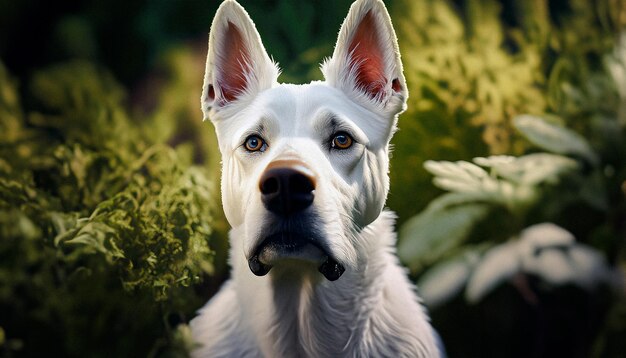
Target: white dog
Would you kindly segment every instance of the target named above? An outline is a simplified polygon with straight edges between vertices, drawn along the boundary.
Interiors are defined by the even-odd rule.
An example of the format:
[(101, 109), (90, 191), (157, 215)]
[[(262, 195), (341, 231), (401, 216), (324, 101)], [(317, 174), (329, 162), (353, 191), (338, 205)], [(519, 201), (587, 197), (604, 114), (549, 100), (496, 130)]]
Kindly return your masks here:
[(358, 0), (352, 6), (342, 26), (333, 55), (321, 66), (326, 81), (301, 85), (277, 83), (279, 71), (264, 49), (255, 26), (243, 8), (234, 1), (226, 0), (219, 9), (212, 24), (202, 98), (203, 113), (214, 122), (223, 160), (222, 191), (225, 214), (232, 227), (230, 257), (232, 277), (190, 323), (194, 337), (201, 345), (193, 354), (200, 357), (440, 357), (436, 336), (410, 282), (395, 255), (394, 214), (383, 210), (388, 190), (389, 142), (395, 130), (397, 117), (405, 108), (408, 95), (394, 31), (384, 4), (379, 0)]

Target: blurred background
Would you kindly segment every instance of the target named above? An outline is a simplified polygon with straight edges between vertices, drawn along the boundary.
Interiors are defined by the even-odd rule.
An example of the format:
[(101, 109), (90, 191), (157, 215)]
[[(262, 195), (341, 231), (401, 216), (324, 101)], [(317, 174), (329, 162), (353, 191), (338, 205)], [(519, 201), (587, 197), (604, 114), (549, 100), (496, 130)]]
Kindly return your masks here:
[[(401, 116), (394, 144), (388, 207), (398, 213), (399, 255), (411, 274), (451, 357), (626, 357), (626, 142), (626, 3), (622, 0), (388, 0), (387, 4), (399, 39), (410, 94), (408, 111)], [(187, 323), (229, 275), (226, 260), (228, 226), (223, 217), (219, 194), (219, 156), (211, 123), (203, 122), (199, 104), (209, 28), (219, 0), (69, 0), (61, 2), (0, 0), (0, 357), (56, 356), (91, 357), (186, 356), (193, 345)], [(280, 82), (304, 83), (321, 77), (318, 64), (332, 52), (337, 33), (351, 1), (240, 0), (255, 22), (267, 49), (283, 70)]]

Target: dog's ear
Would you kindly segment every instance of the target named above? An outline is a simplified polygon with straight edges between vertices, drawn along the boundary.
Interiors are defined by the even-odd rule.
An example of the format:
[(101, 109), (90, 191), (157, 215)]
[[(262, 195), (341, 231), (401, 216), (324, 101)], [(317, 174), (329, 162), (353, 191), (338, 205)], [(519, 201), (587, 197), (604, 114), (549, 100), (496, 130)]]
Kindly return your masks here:
[(333, 56), (321, 66), (327, 83), (343, 91), (355, 100), (383, 109), (398, 113), (405, 108), (408, 95), (396, 37), (389, 15), (382, 0), (358, 0), (352, 5), (339, 33)]
[(269, 57), (262, 43), (254, 24), (245, 10), (235, 0), (226, 0), (220, 6), (215, 16), (210, 30), (207, 61), (201, 101), (204, 118), (208, 118), (211, 109), (218, 110), (236, 102), (250, 98), (259, 92), (270, 87), (276, 83), (279, 71), (276, 65)]

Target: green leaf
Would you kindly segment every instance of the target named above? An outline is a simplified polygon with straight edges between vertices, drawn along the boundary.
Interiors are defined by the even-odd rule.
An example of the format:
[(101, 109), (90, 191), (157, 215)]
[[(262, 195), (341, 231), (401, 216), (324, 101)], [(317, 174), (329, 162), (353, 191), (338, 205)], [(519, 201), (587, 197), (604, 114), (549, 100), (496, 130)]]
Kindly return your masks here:
[(463, 161), (452, 162), (444, 161), (429, 161), (424, 162), (424, 168), (436, 176), (433, 181), (437, 187), (447, 190), (460, 193), (471, 193), (486, 200), (493, 201), (497, 201), (499, 183), (496, 179), (492, 177), (483, 169), (471, 163)]
[(483, 219), (489, 213), (489, 205), (481, 203), (467, 203), (456, 205), (441, 205), (441, 201), (460, 200), (462, 196), (447, 194), (435, 200), (421, 213), (408, 220), (400, 229), (400, 239), (398, 251), (400, 258), (414, 270), (420, 270), (423, 266), (433, 263), (465, 240), (476, 223)]
[(545, 120), (539, 117), (528, 115), (522, 115), (515, 118), (513, 122), (515, 127), (531, 142), (536, 145), (551, 152), (559, 154), (565, 154), (581, 156), (594, 165), (598, 165), (598, 158), (591, 148), (588, 142), (579, 134), (567, 128), (556, 125)]
[(451, 258), (437, 264), (428, 270), (420, 279), (417, 284), (420, 295), (428, 307), (432, 309), (445, 303), (459, 294), (465, 286), (472, 272), (473, 268), (480, 258), (480, 252), (484, 250), (483, 248), (471, 248), (465, 250)]
[(521, 261), (518, 254), (519, 246), (517, 241), (513, 240), (495, 247), (488, 251), (481, 259), (480, 263), (478, 263), (469, 280), (465, 294), (467, 301), (471, 303), (475, 303), (479, 301), (496, 287), (504, 281), (509, 279), (521, 270)]
[(515, 183), (521, 185), (525, 185), (532, 186), (544, 183), (556, 183), (559, 177), (562, 173), (578, 168), (577, 162), (565, 156), (546, 153), (536, 153), (520, 157), (504, 156), (499, 156), (484, 158), (474, 158), (474, 162), (482, 166), (491, 168), (495, 174)]
[[(463, 195), (476, 201), (504, 206), (514, 212), (522, 212), (537, 199), (537, 191), (535, 187), (523, 182), (518, 183), (498, 177), (496, 170), (489, 174), (482, 168), (474, 164), (463, 161), (452, 162), (442, 161), (438, 162), (432, 161), (427, 161), (424, 166), (429, 171), (437, 176), (432, 180), (436, 186)], [(506, 164), (510, 171), (526, 169), (526, 166), (522, 165), (524, 161), (517, 162), (518, 159), (513, 157), (498, 156), (487, 158), (475, 158), (476, 163), (489, 167), (504, 167)], [(531, 170), (530, 174), (537, 175)]]

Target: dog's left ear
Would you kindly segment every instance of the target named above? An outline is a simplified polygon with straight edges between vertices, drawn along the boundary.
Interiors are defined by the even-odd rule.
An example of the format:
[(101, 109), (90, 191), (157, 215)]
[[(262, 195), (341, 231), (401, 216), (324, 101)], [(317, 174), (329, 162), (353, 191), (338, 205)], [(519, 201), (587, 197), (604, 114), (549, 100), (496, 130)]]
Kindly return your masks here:
[(384, 4), (381, 0), (358, 0), (352, 5), (339, 33), (333, 56), (321, 66), (327, 83), (343, 91), (354, 100), (371, 107), (396, 114), (404, 110), (408, 96), (397, 40), (389, 15)]
[(204, 118), (207, 119), (211, 110), (217, 111), (228, 106), (252, 98), (261, 91), (269, 88), (276, 84), (279, 70), (275, 63), (269, 57), (262, 43), (256, 27), (243, 7), (233, 0), (225, 0), (217, 11), (210, 30), (208, 52), (201, 102)]

